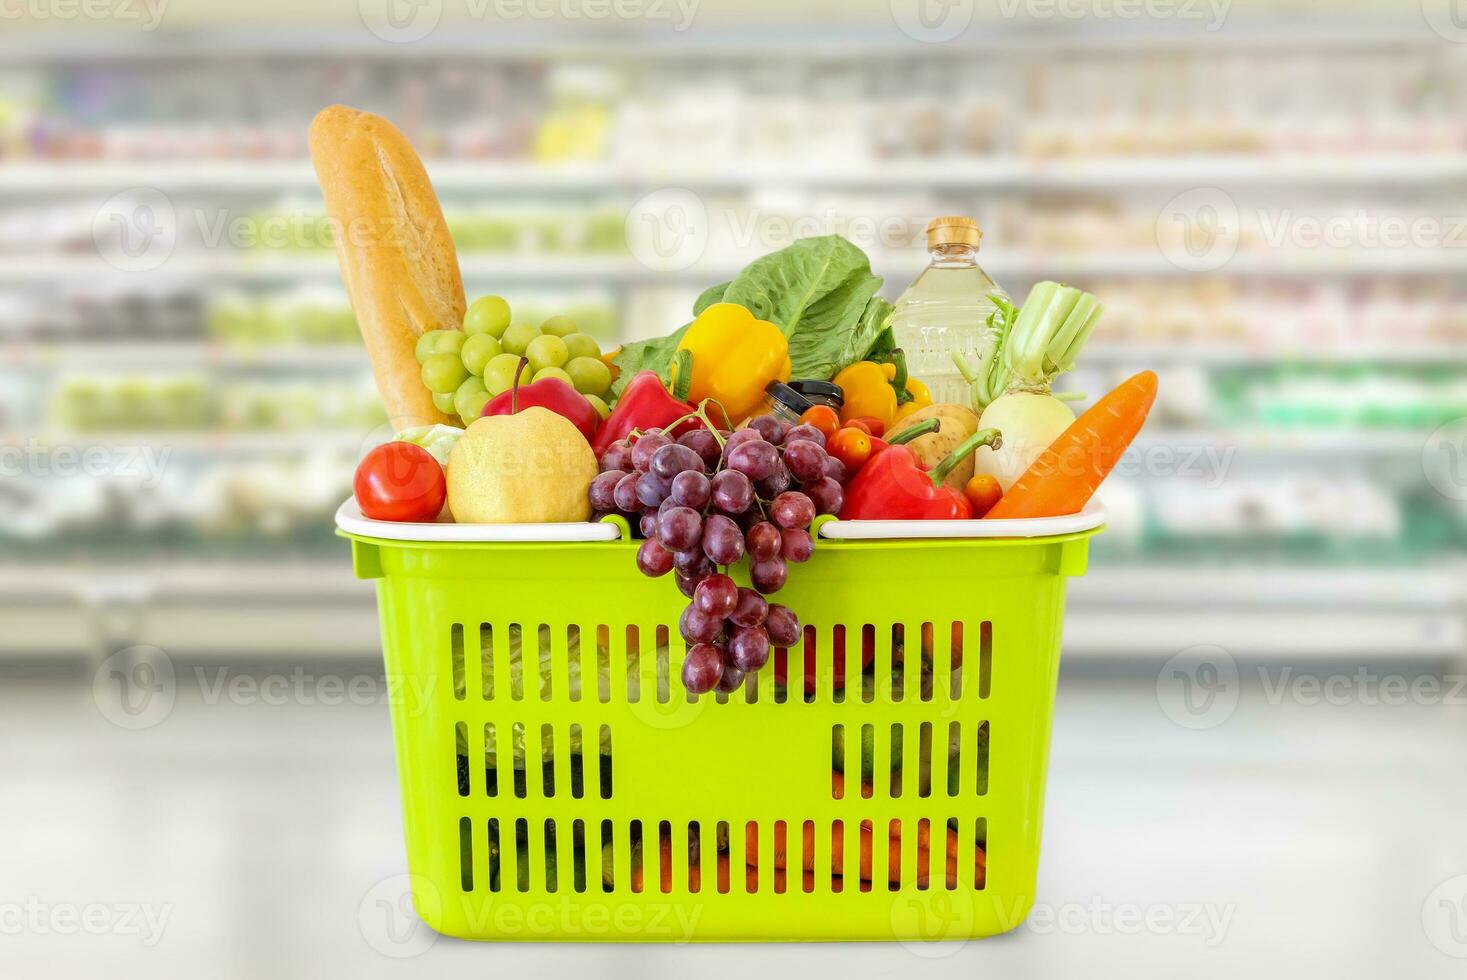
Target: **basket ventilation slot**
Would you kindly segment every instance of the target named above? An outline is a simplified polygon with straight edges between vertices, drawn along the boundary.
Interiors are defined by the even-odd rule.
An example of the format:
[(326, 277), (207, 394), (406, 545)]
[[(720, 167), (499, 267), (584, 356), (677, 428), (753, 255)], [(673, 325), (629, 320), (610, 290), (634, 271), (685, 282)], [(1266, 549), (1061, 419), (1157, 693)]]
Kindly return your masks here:
[[(981, 818), (966, 826), (959, 819), (859, 820), (857, 839), (848, 840), (842, 819), (830, 822), (828, 833), (812, 819), (797, 823), (747, 821), (731, 834), (729, 821), (717, 821), (714, 835), (706, 841), (698, 821), (680, 827), (665, 819), (654, 825), (636, 819), (624, 824), (600, 821), (599, 848), (589, 846), (584, 820), (571, 820), (570, 848), (562, 850), (558, 821), (516, 818), (502, 837), (499, 818), (489, 818), (484, 836), (476, 837), (474, 822), (466, 816), (458, 819), (462, 891), (555, 893), (563, 888), (584, 894), (599, 871), (601, 892), (651, 892), (665, 894), (702, 893), (704, 874), (714, 875), (710, 890), (722, 894), (846, 892), (846, 868), (853, 864), (860, 869), (852, 887), (858, 892), (971, 888), (982, 891), (986, 885), (987, 819)], [(486, 844), (486, 858), (476, 863), (477, 841)], [(674, 860), (674, 851), (686, 856), (686, 866)]]
[[(979, 638), (977, 662), (964, 663), (966, 624), (953, 620), (946, 627), (927, 621), (913, 624), (859, 625), (859, 662), (847, 626), (836, 625), (823, 632), (806, 624), (799, 647), (772, 650), (772, 673), (788, 681), (773, 685), (772, 701), (780, 705), (790, 701), (844, 703), (849, 698), (866, 704), (990, 697), (992, 677), (992, 622), (976, 622)], [(615, 631), (620, 643), (612, 644), (613, 629), (603, 624), (595, 627), (594, 650), (583, 649), (583, 629), (574, 623), (562, 629), (548, 625), (479, 623), (479, 693), (486, 703), (498, 699), (551, 701), (558, 696), (572, 702), (591, 697), (592, 681), (585, 671), (594, 670), (594, 697), (601, 703), (611, 703), (613, 691), (632, 705), (646, 699), (662, 704), (687, 697), (678, 681), (686, 646), (668, 625), (629, 626)], [(467, 675), (465, 640), (472, 627), (453, 623), (449, 634), (454, 699), (464, 701), (472, 681)], [(733, 700), (758, 704), (762, 671), (752, 676)], [(726, 704), (731, 695), (720, 692), (715, 700)]]
[[(849, 726), (850, 735), (860, 737), (855, 745), (847, 739), (848, 726), (839, 723), (832, 726), (831, 751), (832, 776), (831, 793), (833, 799), (840, 800), (847, 797), (847, 776), (853, 772), (861, 773), (858, 795), (862, 799), (883, 798), (900, 799), (905, 788), (904, 771), (910, 762), (917, 775), (915, 795), (924, 799), (933, 797), (933, 784), (940, 779), (948, 798), (971, 793), (980, 797), (987, 794), (989, 778), (991, 728), (988, 720), (971, 727), (970, 743), (965, 745), (962, 722), (953, 721), (948, 724), (946, 751), (933, 745), (934, 729), (930, 721), (919, 724), (915, 754), (901, 723), (878, 727), (870, 723)], [(964, 758), (970, 759), (972, 784), (968, 790), (963, 788)], [(877, 742), (890, 738), (886, 745)]]
[[(604, 724), (595, 729), (573, 723), (564, 729), (569, 742), (561, 752), (562, 763), (558, 763), (555, 748), (559, 737), (554, 726), (547, 723), (532, 731), (522, 723), (499, 724), (488, 722), (482, 727), (483, 793), (488, 798), (500, 796), (502, 763), (507, 749), (497, 736), (508, 731), (511, 741), (508, 752), (512, 772), (506, 790), (519, 799), (526, 799), (532, 787), (538, 786), (546, 800), (568, 791), (572, 799), (585, 799), (585, 753), (595, 752), (598, 768), (591, 776), (598, 779), (598, 796), (604, 800), (611, 798), (613, 790), (613, 753), (611, 727)], [(454, 780), (458, 795), (467, 798), (475, 791), (472, 784), (474, 772), (467, 722), (458, 722), (455, 726)], [(537, 742), (540, 748), (530, 750), (539, 763), (527, 769), (527, 743)], [(581, 746), (581, 752), (565, 751), (576, 744)], [(590, 745), (586, 743), (587, 735), (595, 739)]]

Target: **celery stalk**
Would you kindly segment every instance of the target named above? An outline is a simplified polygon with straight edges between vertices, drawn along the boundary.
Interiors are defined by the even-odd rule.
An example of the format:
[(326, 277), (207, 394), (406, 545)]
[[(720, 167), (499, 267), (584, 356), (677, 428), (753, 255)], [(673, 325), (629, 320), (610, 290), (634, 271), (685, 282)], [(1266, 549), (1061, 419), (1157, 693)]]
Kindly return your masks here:
[(995, 342), (975, 369), (967, 360), (958, 360), (958, 368), (971, 383), (973, 408), (980, 412), (994, 400), (1009, 391), (1020, 390), (1047, 392), (1055, 376), (1072, 369), (1081, 350), (1096, 326), (1104, 307), (1093, 295), (1059, 283), (1047, 281), (1035, 284), (1022, 306), (1015, 311), (1010, 304), (990, 318), (990, 326), (995, 328)]

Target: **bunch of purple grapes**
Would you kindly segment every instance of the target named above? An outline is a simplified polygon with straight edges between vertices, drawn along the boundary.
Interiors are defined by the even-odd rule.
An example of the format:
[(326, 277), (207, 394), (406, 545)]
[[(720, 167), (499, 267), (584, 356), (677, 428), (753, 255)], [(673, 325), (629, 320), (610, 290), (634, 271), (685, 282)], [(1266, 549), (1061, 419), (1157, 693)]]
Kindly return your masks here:
[[(824, 433), (809, 424), (793, 425), (773, 415), (764, 415), (732, 433), (700, 427), (674, 438), (656, 428), (611, 445), (601, 457), (601, 472), (590, 485), (589, 499), (598, 514), (625, 514), (644, 538), (636, 556), (639, 570), (653, 578), (672, 573), (681, 592), (691, 600), (680, 617), (680, 632), (690, 646), (682, 672), (689, 692), (732, 691), (768, 661), (772, 647), (788, 648), (798, 642), (801, 630), (797, 616), (788, 608), (765, 598), (785, 586), (789, 564), (808, 561), (815, 546), (809, 527), (818, 514), (838, 514), (843, 502), (844, 465), (826, 453)], [(751, 588), (740, 588), (725, 570), (747, 556)]]

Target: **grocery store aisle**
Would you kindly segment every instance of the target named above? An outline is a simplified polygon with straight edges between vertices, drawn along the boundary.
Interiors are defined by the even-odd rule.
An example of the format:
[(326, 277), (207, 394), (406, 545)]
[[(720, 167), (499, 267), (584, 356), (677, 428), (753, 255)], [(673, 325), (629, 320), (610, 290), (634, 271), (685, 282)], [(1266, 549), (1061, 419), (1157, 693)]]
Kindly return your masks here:
[(1335, 977), (1459, 977), (1462, 964), (1442, 950), (1467, 953), (1467, 918), (1422, 917), (1467, 894), (1467, 878), (1433, 895), (1433, 888), (1467, 871), (1460, 815), (1467, 809), (1466, 710), (1440, 705), (1315, 704), (1264, 685), (1246, 688), (1236, 713), (1212, 730), (1190, 731), (1174, 725), (1158, 707), (1152, 670), (1102, 681), (1066, 674), (1057, 718), (1039, 908), (1010, 936), (971, 944), (691, 947), (466, 944), (444, 939), (392, 947), (419, 955), (397, 960), (375, 950), (357, 915), (373, 888), (403, 871), (397, 792), (386, 707), (334, 704), (322, 677), (372, 685), (371, 668), (336, 665), (295, 674), (286, 666), (259, 695), (221, 696), (220, 680), (253, 690), (235, 674), (181, 667), (180, 699), (169, 718), (147, 731), (123, 731), (104, 718), (93, 701), (89, 669), (64, 678), (10, 675), (0, 687), (0, 849), (0, 974), (12, 977), (195, 977), (240, 978), (444, 976), (455, 970), (497, 975), (735, 976), (807, 973), (982, 975), (1065, 977), (1294, 975), (1300, 966)]

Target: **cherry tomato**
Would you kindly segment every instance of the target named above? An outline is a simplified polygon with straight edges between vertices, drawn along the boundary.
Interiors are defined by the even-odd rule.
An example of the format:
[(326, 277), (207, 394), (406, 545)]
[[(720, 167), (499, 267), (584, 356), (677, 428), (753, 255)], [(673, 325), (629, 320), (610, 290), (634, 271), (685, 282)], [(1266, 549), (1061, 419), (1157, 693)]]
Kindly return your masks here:
[(868, 435), (874, 434), (865, 418), (856, 418), (846, 421), (841, 428), (848, 428), (857, 430)]
[(820, 431), (828, 439), (834, 435), (840, 426), (839, 417), (835, 410), (825, 405), (814, 405), (800, 416), (800, 423), (810, 424)]
[(446, 500), (446, 482), (442, 466), (427, 450), (412, 443), (393, 441), (377, 447), (367, 454), (357, 468), (354, 479), (354, 494), (363, 515), (369, 519), (402, 522), (432, 522), (436, 520)]
[(880, 437), (884, 436), (886, 429), (886, 425), (880, 418), (868, 416), (864, 416), (852, 420), (846, 424), (862, 423), (868, 433), (876, 437)]
[(972, 507), (972, 517), (981, 518), (994, 506), (1004, 494), (997, 478), (987, 474), (978, 474), (971, 478), (964, 487), (964, 495)]
[(871, 455), (872, 447), (871, 437), (859, 428), (853, 427), (845, 427), (836, 432), (826, 445), (827, 453), (838, 460), (846, 467), (848, 474), (853, 474), (860, 469)]

